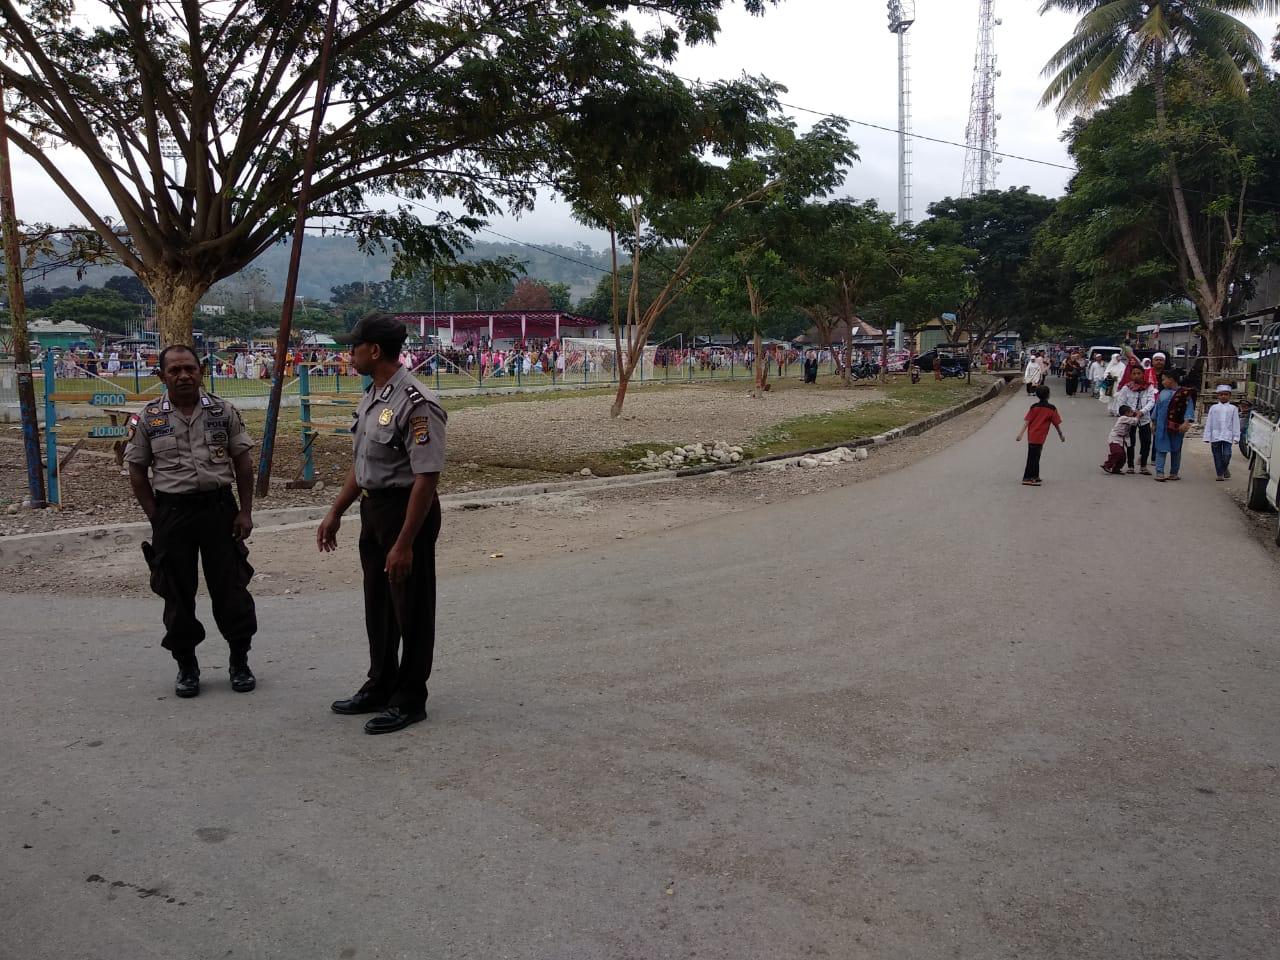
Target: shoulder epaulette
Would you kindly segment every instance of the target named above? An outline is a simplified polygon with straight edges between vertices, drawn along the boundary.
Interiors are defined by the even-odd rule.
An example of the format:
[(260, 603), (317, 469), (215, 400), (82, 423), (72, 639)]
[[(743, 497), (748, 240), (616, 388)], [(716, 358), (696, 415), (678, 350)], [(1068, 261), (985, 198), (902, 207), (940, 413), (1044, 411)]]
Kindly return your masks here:
[(411, 383), (405, 384), (405, 391), (410, 400), (414, 408), (427, 402), (426, 397)]

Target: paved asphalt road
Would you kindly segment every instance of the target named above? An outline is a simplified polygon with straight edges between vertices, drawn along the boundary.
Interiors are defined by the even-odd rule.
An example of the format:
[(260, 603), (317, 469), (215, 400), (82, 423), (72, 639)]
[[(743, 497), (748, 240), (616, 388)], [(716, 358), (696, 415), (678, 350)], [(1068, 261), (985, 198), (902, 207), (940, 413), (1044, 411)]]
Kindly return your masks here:
[(353, 590), (262, 601), (258, 692), (242, 697), (227, 688), (219, 642), (205, 648), (206, 691), (196, 701), (175, 701), (157, 635), (155, 602), (64, 600), (54, 622), (46, 598), (3, 595), (6, 722), (0, 730), (0, 956), (7, 958), (676, 958), (1264, 958), (1280, 956), (1280, 606), (1276, 563), (1211, 477), (1201, 449), (1178, 485), (1100, 473), (1107, 423), (1098, 403), (1061, 400), (1069, 443), (1050, 442), (1041, 489), (1019, 486), (1023, 447), (1013, 441), (1025, 403), (1017, 396), (971, 439), (898, 473), (767, 509), (528, 567), (442, 580), (441, 639), (428, 722), (398, 736), (369, 737), (326, 705), (354, 688), (361, 670), (360, 606)]

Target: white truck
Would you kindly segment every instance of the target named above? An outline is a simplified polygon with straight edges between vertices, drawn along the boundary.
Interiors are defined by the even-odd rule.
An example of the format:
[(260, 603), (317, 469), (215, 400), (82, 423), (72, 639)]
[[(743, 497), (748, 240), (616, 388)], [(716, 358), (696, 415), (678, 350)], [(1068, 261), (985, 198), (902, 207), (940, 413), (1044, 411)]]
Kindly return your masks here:
[[(1280, 321), (1264, 327), (1258, 356), (1255, 380), (1255, 391), (1245, 433), (1244, 447), (1249, 459), (1247, 505), (1251, 510), (1268, 512), (1280, 509)], [(1276, 543), (1280, 546), (1280, 514), (1277, 514)]]

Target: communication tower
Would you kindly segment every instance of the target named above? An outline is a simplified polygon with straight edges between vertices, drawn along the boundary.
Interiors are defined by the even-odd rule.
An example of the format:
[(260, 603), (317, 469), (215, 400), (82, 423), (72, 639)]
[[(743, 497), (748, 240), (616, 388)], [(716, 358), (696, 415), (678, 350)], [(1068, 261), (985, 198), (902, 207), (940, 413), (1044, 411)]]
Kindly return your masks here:
[(899, 156), (897, 217), (900, 224), (912, 220), (912, 190), (911, 179), (912, 147), (910, 133), (911, 116), (910, 103), (909, 45), (907, 32), (915, 21), (915, 0), (888, 0), (889, 31), (897, 36), (898, 46), (898, 136)]
[(980, 0), (978, 40), (971, 93), (970, 111), (966, 131), (966, 151), (962, 195), (966, 197), (994, 188), (1000, 157), (996, 156), (996, 129), (1000, 116), (995, 109), (995, 80), (1000, 76), (994, 46), (995, 29), (1002, 22), (994, 17), (994, 0)]

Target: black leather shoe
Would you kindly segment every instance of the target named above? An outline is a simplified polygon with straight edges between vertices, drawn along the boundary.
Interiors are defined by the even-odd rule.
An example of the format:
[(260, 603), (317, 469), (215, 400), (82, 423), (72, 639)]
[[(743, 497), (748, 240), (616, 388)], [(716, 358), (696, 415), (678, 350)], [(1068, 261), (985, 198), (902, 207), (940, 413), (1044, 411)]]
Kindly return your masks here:
[(250, 692), (256, 688), (256, 678), (246, 663), (245, 665), (231, 667), (229, 672), (232, 689), (236, 692)]
[(180, 669), (175, 682), (175, 694), (181, 698), (191, 698), (199, 695), (199, 670)]
[(364, 726), (365, 732), (369, 734), (380, 734), (398, 731), (414, 723), (420, 722), (426, 718), (426, 711), (407, 712), (401, 708), (393, 706), (367, 721)]
[(336, 713), (344, 715), (352, 715), (381, 712), (385, 707), (385, 702), (369, 693), (361, 691), (347, 699), (334, 701), (331, 705), (331, 710)]

